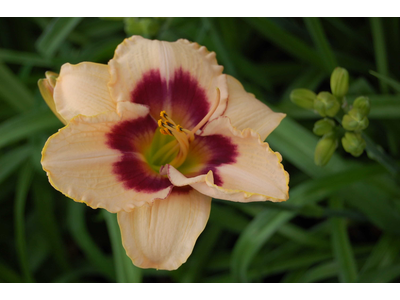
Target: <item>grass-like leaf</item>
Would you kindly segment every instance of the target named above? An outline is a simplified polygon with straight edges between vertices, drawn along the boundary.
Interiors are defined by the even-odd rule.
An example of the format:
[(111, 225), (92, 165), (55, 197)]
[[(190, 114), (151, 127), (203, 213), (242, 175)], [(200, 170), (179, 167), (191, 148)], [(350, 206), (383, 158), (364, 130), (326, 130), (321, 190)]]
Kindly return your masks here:
[(36, 46), (37, 50), (45, 57), (52, 57), (59, 48), (64, 41), (71, 32), (78, 24), (81, 20), (81, 18), (54, 18), (50, 25), (46, 27), (46, 29), (37, 41)]
[(65, 200), (68, 201), (67, 221), (70, 232), (75, 241), (83, 252), (88, 261), (89, 261), (96, 267), (99, 272), (109, 280), (113, 281), (117, 280), (114, 271), (111, 259), (102, 252), (93, 240), (90, 235), (87, 229), (85, 222), (85, 211), (86, 207), (82, 204), (74, 203), (71, 199)]
[(31, 92), (6, 65), (0, 63), (0, 100), (2, 99), (4, 101), (11, 107), (13, 107), (16, 111), (20, 112), (27, 111), (31, 108), (34, 102)]
[(67, 271), (71, 268), (67, 255), (66, 246), (61, 237), (61, 232), (54, 210), (54, 199), (52, 195), (51, 187), (46, 183), (48, 182), (44, 176), (37, 176), (34, 181), (33, 190), (33, 196), (35, 204), (35, 208), (41, 227), (41, 229), (50, 246), (54, 260), (63, 271)]
[[(387, 77), (389, 73), (387, 57), (385, 40), (383, 27), (381, 19), (376, 17), (371, 17), (370, 20), (371, 27), (374, 45), (375, 55), (376, 64), (378, 72)], [(384, 81), (380, 81), (380, 84), (382, 93), (388, 93), (388, 84)]]
[(21, 272), (23, 275), (23, 282), (34, 282), (32, 271), (28, 263), (28, 250), (26, 245), (25, 222), (25, 209), (28, 192), (31, 184), (32, 176), (32, 168), (29, 162), (26, 162), (23, 168), (20, 170), (16, 187), (16, 193), (14, 211), (14, 218), (16, 237), (16, 248), (18, 256)]
[[(337, 262), (339, 266), (339, 278), (341, 282), (356, 282), (357, 278), (357, 269), (352, 248), (347, 232), (346, 220), (339, 218), (334, 217), (331, 218), (332, 230), (332, 241), (334, 253)], [(342, 202), (339, 198), (332, 197), (330, 200), (330, 207), (336, 209), (342, 209)]]
[(27, 112), (23, 114), (18, 115), (13, 118), (8, 120), (0, 125), (0, 148), (20, 140), (28, 137), (33, 134), (44, 130), (51, 129), (61, 128), (63, 125), (54, 115), (49, 109), (45, 109), (41, 110), (35, 110)]
[(0, 183), (8, 177), (14, 171), (20, 166), (22, 162), (26, 160), (29, 155), (31, 150), (30, 147), (25, 146), (21, 146), (21, 147), (14, 149), (10, 151), (4, 155), (1, 156), (0, 161), (0, 167), (1, 165), (0, 174)]
[(304, 21), (311, 36), (313, 40), (321, 59), (324, 63), (326, 72), (329, 74), (338, 66), (337, 62), (332, 50), (326, 37), (322, 26), (319, 18), (315, 18), (305, 17)]
[(102, 209), (102, 213), (105, 219), (107, 226), (109, 234), (113, 252), (114, 262), (117, 282), (122, 283), (135, 283), (141, 282), (142, 275), (141, 274), (141, 269), (140, 269), (133, 265), (131, 260), (126, 254), (125, 249), (123, 248), (121, 236), (116, 214), (112, 214)]
[(380, 79), (380, 83), (381, 82), (390, 86), (398, 93), (400, 93), (400, 83), (397, 81), (389, 77), (383, 73), (379, 73), (371, 70), (370, 73), (371, 74), (376, 77)]
[(273, 43), (289, 54), (301, 60), (311, 64), (318, 67), (323, 67), (323, 64), (318, 55), (317, 52), (300, 39), (276, 25), (271, 19), (263, 18), (246, 18), (245, 20), (252, 26), (260, 33)]
[[(232, 262), (232, 270), (234, 277), (237, 281), (249, 281), (247, 270), (252, 259), (262, 246), (278, 229), (295, 216), (294, 212), (283, 211), (279, 212), (273, 211), (266, 209), (256, 216), (243, 231), (238, 240), (233, 251)], [(365, 167), (339, 173), (319, 179), (311, 180), (293, 188), (290, 195), (290, 202), (296, 204), (314, 203), (319, 201), (339, 190), (354, 183), (375, 175), (377, 171), (376, 167)]]

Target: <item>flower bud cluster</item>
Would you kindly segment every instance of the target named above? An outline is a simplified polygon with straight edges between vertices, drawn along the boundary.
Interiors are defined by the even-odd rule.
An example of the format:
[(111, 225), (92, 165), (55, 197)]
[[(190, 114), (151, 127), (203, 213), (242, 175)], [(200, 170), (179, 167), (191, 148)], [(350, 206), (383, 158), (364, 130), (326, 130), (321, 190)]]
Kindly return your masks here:
[(366, 129), (369, 125), (369, 121), (367, 117), (369, 113), (370, 109), (370, 102), (367, 97), (361, 96), (356, 99), (353, 104), (351, 109), (343, 116), (342, 121), (342, 127), (348, 131), (342, 139), (342, 144), (345, 151), (351, 154), (356, 157), (360, 156), (363, 152), (366, 146), (366, 142), (361, 135), (361, 131)]
[(316, 147), (314, 160), (317, 165), (322, 166), (328, 163), (338, 146), (340, 137), (345, 151), (356, 157), (360, 156), (363, 152), (366, 146), (365, 141), (360, 133), (368, 127), (369, 121), (367, 117), (370, 110), (370, 103), (368, 98), (363, 96), (357, 98), (349, 109), (345, 97), (349, 88), (349, 75), (347, 70), (343, 68), (338, 67), (333, 70), (330, 80), (331, 92), (323, 91), (317, 94), (310, 90), (306, 89), (294, 89), (290, 95), (291, 101), (302, 108), (313, 110), (324, 118), (319, 120), (314, 125), (313, 132), (317, 135), (321, 137)]

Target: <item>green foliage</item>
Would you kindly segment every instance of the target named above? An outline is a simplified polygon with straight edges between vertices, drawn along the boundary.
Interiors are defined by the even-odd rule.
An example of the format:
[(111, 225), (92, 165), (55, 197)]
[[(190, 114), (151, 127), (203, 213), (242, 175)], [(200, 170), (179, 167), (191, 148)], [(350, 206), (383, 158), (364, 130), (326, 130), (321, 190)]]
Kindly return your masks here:
[[(281, 18), (0, 18), (0, 28), (11, 28), (0, 35), (0, 214), (0, 282), (324, 282), (400, 282), (400, 196), (399, 179), (400, 85), (398, 19)], [(112, 57), (116, 47), (126, 36), (139, 31), (149, 37), (171, 41), (184, 38), (194, 41), (217, 53), (217, 58), (227, 74), (237, 77), (246, 89), (273, 109), (288, 114), (281, 124), (267, 139), (272, 149), (282, 154), (284, 167), (290, 174), (289, 201), (282, 203), (263, 202), (246, 204), (214, 200), (208, 225), (200, 236), (189, 260), (177, 270), (170, 272), (135, 268), (122, 247), (116, 216), (102, 210), (93, 210), (64, 196), (52, 188), (40, 164), (40, 152), (47, 138), (63, 126), (42, 100), (36, 83), (49, 71), (58, 72), (62, 63), (88, 61), (107, 63)], [(337, 118), (315, 123), (320, 116), (313, 112), (316, 94), (290, 94), (295, 88), (310, 91), (328, 90), (334, 79), (332, 95), (341, 106), (348, 75), (340, 69), (332, 80), (331, 73), (338, 64), (350, 74), (346, 100), (348, 104), (345, 115), (336, 111), (337, 103), (325, 95), (321, 104), (333, 103), (334, 113), (324, 107), (317, 110)], [(314, 150), (320, 143), (313, 130), (322, 136), (335, 135), (330, 146), (335, 145), (336, 134), (346, 137), (344, 150), (360, 155), (357, 159), (339, 147), (335, 153), (325, 152), (320, 161), (325, 163), (326, 153), (332, 156), (323, 168), (314, 164)], [(354, 128), (353, 136), (335, 130), (346, 114), (361, 122), (367, 114), (370, 126), (360, 133), (366, 126)], [(359, 153), (365, 145), (368, 155)], [(304, 110), (293, 103), (303, 103)]]

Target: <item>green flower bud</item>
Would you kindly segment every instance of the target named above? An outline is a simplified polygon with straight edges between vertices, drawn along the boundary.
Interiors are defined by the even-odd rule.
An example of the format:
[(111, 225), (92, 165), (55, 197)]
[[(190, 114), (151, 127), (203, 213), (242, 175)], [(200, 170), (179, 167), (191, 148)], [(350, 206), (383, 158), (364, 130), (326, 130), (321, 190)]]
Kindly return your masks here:
[(368, 97), (361, 96), (356, 99), (353, 104), (353, 108), (356, 108), (363, 116), (367, 116), (369, 114), (370, 110), (370, 102)]
[(350, 131), (363, 130), (367, 128), (369, 124), (369, 122), (368, 118), (361, 113), (358, 109), (353, 107), (347, 114), (343, 116), (342, 123), (343, 128)]
[(335, 126), (335, 122), (331, 119), (325, 118), (316, 122), (314, 125), (313, 131), (316, 135), (321, 136), (328, 133), (332, 131)]
[(356, 157), (360, 156), (363, 152), (366, 146), (366, 141), (362, 138), (360, 133), (348, 132), (346, 132), (344, 137), (342, 139), (342, 144), (345, 151), (351, 154)]
[(317, 96), (314, 101), (314, 109), (323, 117), (330, 116), (328, 117), (333, 117), (337, 114), (340, 109), (340, 104), (336, 97), (331, 94), (332, 93), (326, 92), (320, 92)]
[(128, 17), (124, 19), (124, 23), (125, 27), (124, 28), (127, 35), (141, 35), (147, 37), (154, 37), (157, 33), (160, 27), (159, 22), (159, 21), (154, 18), (144, 18), (132, 17)]
[(291, 92), (290, 97), (291, 101), (295, 104), (303, 108), (309, 109), (313, 109), (314, 107), (314, 99), (316, 98), (316, 94), (310, 90), (306, 89), (296, 89)]
[(329, 133), (325, 134), (319, 141), (316, 147), (315, 151), (314, 160), (315, 164), (319, 166), (323, 166), (327, 164), (331, 158), (336, 149), (338, 145), (338, 139), (333, 131)]
[(336, 67), (332, 73), (330, 81), (332, 94), (337, 97), (340, 98), (346, 95), (349, 85), (349, 75), (347, 70), (343, 68), (339, 67)]

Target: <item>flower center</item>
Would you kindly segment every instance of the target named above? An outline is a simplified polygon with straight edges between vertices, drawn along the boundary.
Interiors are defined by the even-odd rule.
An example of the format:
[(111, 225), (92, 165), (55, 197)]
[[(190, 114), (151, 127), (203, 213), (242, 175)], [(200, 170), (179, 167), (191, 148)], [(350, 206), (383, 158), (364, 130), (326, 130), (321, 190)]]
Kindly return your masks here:
[(195, 133), (208, 121), (219, 105), (220, 99), (220, 92), (217, 87), (217, 99), (208, 113), (193, 129), (189, 130), (182, 127), (181, 125), (177, 124), (169, 117), (165, 111), (161, 111), (160, 114), (161, 119), (158, 120), (159, 131), (162, 135), (175, 137), (172, 141), (168, 141), (156, 151), (151, 159), (153, 167), (158, 167), (156, 162), (161, 162), (161, 165), (168, 164), (178, 168), (184, 163), (188, 155), (190, 143), (195, 139)]

